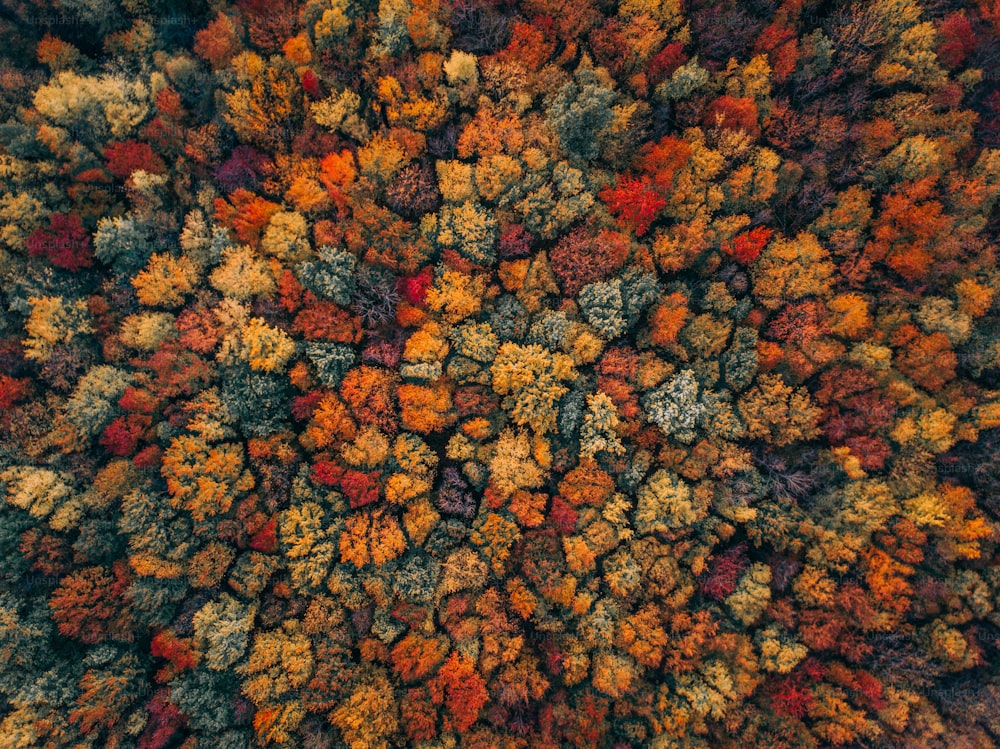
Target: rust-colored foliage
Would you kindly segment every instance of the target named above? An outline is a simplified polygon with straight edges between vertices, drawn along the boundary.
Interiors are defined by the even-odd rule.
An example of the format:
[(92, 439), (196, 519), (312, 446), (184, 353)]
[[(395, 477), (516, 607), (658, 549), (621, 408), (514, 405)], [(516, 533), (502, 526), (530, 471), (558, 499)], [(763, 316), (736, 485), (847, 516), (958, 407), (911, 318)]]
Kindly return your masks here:
[(444, 722), (450, 730), (463, 731), (472, 726), (488, 699), (488, 695), (485, 682), (476, 670), (473, 659), (453, 651), (438, 671), (436, 676), (428, 682), (432, 701), (439, 705), (444, 704), (448, 712)]
[(627, 239), (618, 232), (603, 230), (593, 236), (584, 228), (578, 228), (562, 238), (550, 252), (549, 259), (552, 270), (559, 279), (561, 288), (566, 295), (572, 297), (577, 295), (583, 286), (602, 279), (617, 272), (625, 262), (629, 253), (629, 245)]
[(53, 591), (49, 603), (53, 618), (61, 634), (87, 644), (94, 644), (108, 640), (130, 641), (133, 637), (132, 622), (123, 594), (130, 584), (127, 568), (124, 562), (117, 562), (112, 569), (99, 566), (87, 567), (71, 573), (61, 580), (59, 586)]

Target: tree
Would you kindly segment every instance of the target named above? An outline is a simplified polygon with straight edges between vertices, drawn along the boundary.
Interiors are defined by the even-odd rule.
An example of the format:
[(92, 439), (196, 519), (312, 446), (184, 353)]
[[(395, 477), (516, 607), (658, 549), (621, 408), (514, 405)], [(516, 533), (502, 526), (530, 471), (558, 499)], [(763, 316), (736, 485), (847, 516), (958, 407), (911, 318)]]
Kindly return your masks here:
[(261, 247), (265, 253), (276, 257), (284, 262), (291, 263), (305, 259), (312, 252), (308, 240), (308, 227), (305, 219), (299, 212), (278, 211), (271, 216), (261, 240)]
[(556, 134), (563, 151), (573, 159), (585, 162), (593, 160), (598, 154), (600, 145), (599, 135), (611, 122), (614, 116), (611, 106), (616, 97), (612, 82), (603, 69), (586, 68), (582, 61), (574, 73), (573, 81), (568, 81), (557, 91), (548, 107), (547, 123)]
[(79, 680), (80, 693), (76, 700), (77, 706), (69, 715), (70, 721), (79, 725), (83, 734), (95, 734), (112, 729), (121, 717), (137, 700), (136, 690), (145, 675), (139, 659), (133, 653), (126, 653), (112, 662), (99, 663), (102, 654), (98, 651), (84, 659), (90, 667)]
[(398, 728), (399, 706), (394, 697), (391, 683), (384, 672), (380, 670), (373, 670), (366, 678), (358, 683), (349, 696), (331, 715), (332, 722), (340, 730), (351, 749), (386, 749), (390, 746), (389, 740)]
[(241, 689), (257, 707), (253, 720), (253, 725), (259, 739), (266, 743), (284, 743), (289, 741), (305, 716), (305, 710), (293, 692), (306, 684), (314, 669), (314, 659), (309, 639), (294, 626), (299, 623), (293, 620), (282, 630), (259, 633), (255, 638), (244, 671), (247, 676)]
[(707, 108), (703, 117), (703, 122), (706, 126), (729, 130), (741, 130), (753, 139), (757, 139), (760, 133), (758, 109), (754, 99), (746, 97), (738, 98), (726, 94), (712, 101)]
[(481, 710), (488, 700), (488, 695), (485, 682), (475, 669), (475, 665), (473, 660), (454, 650), (438, 671), (437, 675), (428, 682), (432, 701), (438, 705), (444, 704), (448, 711), (445, 721), (446, 730), (465, 731), (475, 723)]
[(170, 496), (170, 504), (177, 509), (186, 509), (197, 522), (212, 516), (227, 512), (236, 498), (254, 486), (254, 480), (251, 474), (244, 469), (244, 452), (242, 446), (236, 443), (220, 443), (212, 446), (202, 439), (192, 435), (184, 435), (173, 438), (163, 455), (162, 473)]
[(194, 616), (192, 620), (195, 632), (195, 638), (204, 666), (215, 671), (223, 671), (235, 665), (244, 655), (249, 644), (249, 635), (253, 628), (256, 611), (256, 606), (242, 604), (230, 595), (224, 593), (218, 601), (206, 603)]
[(94, 256), (89, 233), (84, 229), (81, 218), (77, 215), (52, 214), (49, 218), (49, 229), (37, 229), (28, 236), (25, 243), (31, 257), (43, 256), (56, 267), (73, 272), (92, 265)]
[(592, 665), (593, 673), (592, 681), (596, 690), (613, 698), (620, 698), (627, 694), (633, 682), (638, 677), (638, 670), (631, 658), (617, 653), (601, 650), (595, 654)]
[(124, 216), (101, 218), (97, 224), (97, 230), (94, 236), (94, 256), (102, 262), (113, 264), (116, 270), (136, 272), (149, 258), (152, 247), (150, 226), (136, 216), (128, 214)]
[(481, 309), (483, 296), (485, 292), (485, 280), (480, 276), (474, 276), (451, 269), (445, 269), (439, 273), (426, 295), (427, 306), (431, 311), (440, 313), (445, 321), (454, 324), (476, 313)]
[(243, 142), (269, 149), (278, 147), (287, 141), (289, 135), (296, 130), (301, 119), (304, 102), (303, 91), (290, 65), (276, 62), (283, 59), (275, 57), (268, 61), (251, 52), (243, 52), (234, 57), (232, 65), (236, 71), (240, 85), (230, 93), (225, 94), (225, 110), (222, 116)]
[(753, 563), (740, 579), (734, 591), (726, 600), (726, 605), (732, 615), (745, 626), (751, 624), (759, 618), (769, 603), (771, 596), (771, 591), (769, 585), (771, 581), (771, 570), (767, 565), (759, 563)]
[(118, 563), (112, 568), (97, 566), (85, 567), (66, 576), (52, 594), (48, 603), (55, 621), (61, 634), (91, 645), (108, 640), (130, 641), (133, 637), (131, 614), (124, 600), (124, 594), (131, 583), (125, 563)]
[(228, 67), (233, 58), (242, 50), (241, 38), (241, 28), (233, 17), (220, 11), (214, 20), (205, 28), (196, 33), (194, 48), (195, 53), (210, 63), (214, 69), (222, 69)]
[(34, 92), (33, 101), (35, 108), (48, 120), (61, 127), (83, 134), (88, 145), (102, 143), (109, 136), (126, 137), (145, 119), (149, 112), (148, 88), (139, 80), (129, 80), (110, 74), (99, 76), (82, 75), (73, 71), (61, 71)]
[(359, 569), (370, 563), (379, 566), (400, 556), (406, 548), (406, 541), (397, 521), (394, 517), (380, 510), (372, 513), (361, 513), (350, 516), (346, 521), (344, 530), (340, 538), (340, 553), (342, 561), (352, 563)]
[(29, 297), (30, 312), (24, 327), (27, 335), (23, 343), (25, 350), (25, 358), (38, 360), (43, 362), (49, 359), (57, 345), (70, 343), (77, 336), (94, 332), (91, 322), (91, 318), (85, 300), (67, 300), (61, 297), (46, 296), (42, 297)]
[[(72, 489), (66, 482), (67, 477), (47, 469), (35, 468), (27, 466), (13, 466), (0, 473), (0, 481), (4, 485), (6, 502), (39, 518), (48, 518), (56, 511), (71, 518), (81, 512), (78, 502), (73, 501)], [(55, 528), (62, 525), (57, 516), (50, 521)]]
[(251, 369), (267, 373), (281, 371), (295, 352), (295, 344), (292, 338), (282, 330), (270, 326), (261, 318), (256, 317), (250, 319), (239, 332), (239, 340), (225, 339), (219, 357), (224, 359), (228, 355), (233, 355), (247, 362)]
[(275, 281), (269, 267), (262, 259), (255, 255), (248, 245), (224, 249), (222, 256), (222, 263), (213, 270), (208, 279), (211, 285), (229, 298), (242, 301), (257, 296), (270, 296), (276, 289)]
[(665, 470), (661, 469), (652, 475), (646, 483), (641, 486), (638, 492), (634, 519), (637, 531), (642, 534), (649, 534), (657, 532), (669, 532), (689, 526), (698, 520), (703, 512), (696, 504), (690, 488), (683, 480)]
[(667, 201), (653, 188), (652, 180), (648, 179), (619, 178), (614, 188), (608, 187), (598, 193), (621, 226), (631, 229), (638, 238), (646, 234), (650, 226), (657, 218), (661, 210), (667, 205)]
[(386, 200), (390, 208), (406, 218), (418, 219), (426, 214), (434, 212), (440, 207), (441, 197), (433, 172), (427, 164), (412, 164), (401, 169), (396, 175), (387, 189)]
[(559, 398), (568, 392), (568, 388), (561, 383), (572, 378), (576, 374), (572, 360), (567, 355), (548, 351), (535, 343), (524, 347), (507, 341), (501, 345), (492, 366), (492, 384), (495, 391), (504, 397), (503, 406), (517, 425), (530, 425), (536, 432), (542, 433), (554, 430), (556, 426), (555, 406)]
[(133, 378), (131, 374), (117, 368), (105, 365), (99, 365), (90, 369), (80, 380), (66, 404), (66, 418), (78, 434), (85, 439), (91, 438), (102, 430), (119, 413), (118, 402)]
[(400, 418), (404, 427), (423, 434), (440, 431), (455, 421), (455, 415), (452, 409), (451, 390), (445, 382), (438, 382), (430, 386), (411, 384), (402, 384), (397, 392), (401, 409)]
[(489, 464), (491, 485), (495, 487), (503, 498), (507, 498), (519, 490), (539, 488), (542, 484), (545, 474), (532, 455), (532, 446), (527, 434), (505, 429), (494, 445), (494, 451)]
[(296, 266), (296, 276), (303, 286), (321, 298), (328, 299), (343, 307), (349, 305), (354, 294), (355, 282), (354, 274), (358, 258), (348, 252), (329, 246), (319, 247), (318, 259), (304, 262)]
[(239, 241), (249, 244), (256, 244), (259, 240), (262, 232), (275, 214), (280, 211), (280, 205), (267, 200), (240, 186), (230, 194), (228, 201), (222, 198), (216, 198), (214, 202), (215, 218), (219, 223), (232, 229)]
[(433, 219), (420, 222), (425, 235), (432, 231), (436, 243), (443, 248), (456, 250), (462, 255), (478, 265), (489, 266), (495, 262), (495, 251), (498, 233), (496, 221), (492, 214), (472, 199), (456, 204), (447, 203), (435, 214), (428, 214)]
[(442, 637), (427, 638), (415, 633), (411, 633), (399, 641), (393, 649), (392, 654), (393, 667), (405, 681), (422, 681), (438, 667), (444, 660), (449, 648), (447, 639)]
[(723, 242), (722, 247), (723, 251), (730, 255), (735, 259), (744, 264), (750, 264), (757, 259), (773, 234), (772, 230), (765, 227), (757, 227), (749, 231), (736, 236), (731, 242), (727, 241)]
[(813, 405), (809, 393), (802, 388), (795, 390), (783, 383), (780, 377), (772, 375), (760, 375), (757, 384), (740, 397), (737, 405), (750, 437), (758, 437), (779, 446), (814, 438), (819, 432), (817, 424), (820, 416), (820, 409)]
[(693, 442), (696, 436), (696, 428), (704, 424), (707, 414), (704, 402), (699, 397), (699, 386), (692, 370), (684, 370), (668, 382), (643, 396), (643, 402), (650, 420), (660, 428), (665, 435), (674, 437), (682, 442), (689, 443)]
[(584, 416), (580, 434), (581, 447), (580, 454), (585, 458), (594, 456), (600, 453), (619, 457), (625, 455), (626, 449), (620, 440), (616, 430), (620, 423), (616, 408), (607, 394), (600, 392), (587, 396), (587, 411)]
[(185, 256), (177, 258), (170, 255), (157, 253), (152, 255), (144, 270), (134, 277), (132, 281), (139, 301), (146, 306), (176, 307), (183, 304), (184, 298), (193, 291), (198, 278), (197, 270), (193, 262)]
[(896, 365), (903, 374), (909, 377), (920, 386), (931, 391), (937, 390), (955, 377), (956, 357), (947, 336), (942, 331), (924, 335), (914, 325), (904, 325), (897, 329), (892, 337), (892, 341), (897, 347), (894, 357)]
[(781, 237), (774, 239), (761, 254), (751, 271), (754, 281), (754, 295), (768, 309), (776, 309), (786, 302), (800, 299), (809, 296), (826, 296), (829, 292), (834, 265), (829, 261), (829, 254), (819, 243), (814, 235), (804, 232), (791, 239)]
[(104, 150), (107, 171), (119, 179), (126, 180), (136, 171), (143, 171), (153, 174), (163, 174), (166, 170), (166, 165), (154, 152), (148, 143), (132, 140), (113, 142), (107, 145)]
[(562, 237), (550, 252), (548, 257), (553, 271), (559, 280), (561, 288), (566, 295), (576, 296), (583, 287), (590, 283), (601, 280), (613, 274), (621, 268), (628, 256), (630, 248), (624, 236), (616, 232), (603, 230), (593, 236), (585, 229), (581, 227), (573, 230)]

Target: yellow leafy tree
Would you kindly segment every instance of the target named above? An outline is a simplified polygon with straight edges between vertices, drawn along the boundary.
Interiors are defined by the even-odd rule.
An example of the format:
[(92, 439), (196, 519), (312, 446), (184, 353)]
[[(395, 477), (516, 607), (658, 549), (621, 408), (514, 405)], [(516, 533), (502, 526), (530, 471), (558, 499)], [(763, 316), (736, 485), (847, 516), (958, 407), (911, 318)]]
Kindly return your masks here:
[(26, 337), (23, 342), (26, 358), (44, 362), (50, 357), (55, 346), (68, 343), (77, 336), (94, 332), (92, 327), (86, 302), (82, 300), (68, 301), (61, 297), (45, 296), (43, 297), (30, 297), (28, 301), (31, 308), (25, 327)]
[(124, 344), (146, 351), (155, 351), (162, 342), (177, 335), (174, 315), (167, 312), (145, 312), (137, 315), (131, 315), (123, 320), (119, 332), (119, 336)]
[(427, 295), (427, 304), (432, 311), (440, 313), (443, 319), (453, 324), (480, 311), (486, 288), (485, 278), (480, 275), (473, 276), (453, 269), (446, 269), (438, 275)]
[(771, 570), (768, 565), (761, 563), (754, 563), (741, 577), (734, 592), (726, 598), (726, 605), (732, 615), (745, 626), (749, 625), (756, 621), (763, 613), (771, 599), (770, 583), (771, 579)]
[(829, 258), (829, 254), (819, 243), (815, 235), (803, 231), (793, 239), (783, 237), (775, 238), (765, 249), (752, 269), (755, 295), (762, 305), (769, 309), (777, 309), (788, 302), (811, 296), (827, 296), (830, 291), (832, 275), (835, 267)]
[(781, 446), (815, 437), (819, 433), (818, 424), (822, 410), (814, 405), (808, 391), (803, 388), (794, 389), (786, 385), (779, 375), (760, 375), (757, 384), (739, 399), (739, 410), (751, 437), (763, 439), (773, 444)]
[[(239, 333), (239, 342), (235, 352), (239, 357), (249, 363), (251, 369), (267, 372), (273, 372), (281, 370), (295, 352), (295, 342), (287, 333), (269, 325), (261, 318), (255, 318), (249, 320)], [(224, 345), (220, 357), (224, 358), (231, 348)]]
[(513, 521), (502, 515), (491, 512), (477, 519), (470, 536), (473, 543), (482, 548), (482, 553), (490, 563), (495, 573), (499, 575), (504, 574), (505, 566), (510, 556), (511, 548), (521, 536), (518, 526)]
[(72, 489), (64, 477), (48, 469), (25, 466), (13, 466), (0, 473), (0, 487), (3, 487), (6, 501), (13, 506), (27, 511), (35, 518), (45, 518), (57, 513), (51, 520), (55, 527), (62, 527), (66, 524), (59, 522), (59, 514), (66, 515), (65, 504), (76, 505), (75, 515), (78, 519), (82, 514), (83, 509), (79, 502), (72, 502)]
[(325, 581), (339, 553), (336, 544), (330, 537), (336, 526), (328, 529), (325, 510), (316, 502), (303, 502), (282, 513), (279, 525), (279, 537), (284, 548), (284, 555), (290, 571), (292, 584), (298, 591), (309, 592), (319, 589)]
[(360, 568), (369, 563), (379, 566), (400, 556), (406, 550), (406, 539), (397, 519), (381, 509), (371, 513), (363, 512), (350, 516), (345, 522), (345, 526), (340, 538), (340, 553), (342, 562), (349, 562)]
[(636, 530), (642, 534), (672, 531), (691, 525), (702, 517), (706, 508), (701, 508), (689, 486), (680, 478), (666, 470), (661, 469), (656, 472), (638, 489), (635, 516)]
[(979, 559), (982, 554), (981, 540), (994, 536), (995, 528), (976, 508), (975, 497), (970, 489), (961, 485), (939, 484), (935, 490), (922, 493), (903, 502), (904, 514), (936, 538), (939, 552), (946, 560)]
[(385, 672), (380, 669), (374, 671), (356, 685), (349, 696), (330, 714), (331, 721), (341, 732), (347, 745), (352, 749), (389, 749), (391, 738), (398, 728), (399, 707), (395, 699), (393, 686)]
[(301, 213), (289, 211), (279, 211), (272, 216), (264, 232), (261, 242), (261, 247), (265, 253), (273, 256), (286, 263), (300, 262), (308, 257), (311, 250), (308, 239), (308, 225)]
[(278, 147), (293, 130), (293, 123), (301, 113), (303, 102), (303, 92), (291, 65), (282, 58), (275, 57), (269, 62), (252, 52), (242, 52), (234, 58), (233, 65), (240, 85), (230, 93), (224, 95), (226, 107), (223, 115), (225, 119), (243, 141), (272, 149)]
[(494, 446), (494, 452), (489, 464), (491, 483), (505, 499), (520, 489), (540, 488), (546, 474), (533, 458), (531, 441), (524, 432), (507, 429), (503, 431)]
[(286, 743), (292, 740), (294, 733), (305, 716), (305, 710), (297, 696), (297, 691), (305, 685), (313, 672), (315, 663), (309, 638), (300, 629), (298, 620), (288, 620), (280, 630), (260, 632), (255, 637), (247, 663), (241, 670), (246, 676), (241, 689), (257, 708), (253, 722), (258, 737), (265, 743)]
[(244, 449), (239, 443), (222, 443), (211, 445), (198, 437), (190, 435), (182, 435), (174, 438), (164, 452), (161, 471), (167, 485), (171, 505), (177, 509), (187, 509), (196, 520), (201, 521), (211, 516), (227, 512), (236, 497), (254, 487), (254, 478), (244, 467)]
[(164, 253), (157, 253), (151, 256), (145, 268), (136, 275), (132, 282), (138, 299), (145, 306), (175, 307), (183, 304), (185, 296), (193, 291), (198, 280), (197, 268), (190, 258), (185, 256), (177, 257)]
[(539, 434), (554, 430), (556, 426), (557, 402), (569, 389), (562, 383), (573, 378), (576, 372), (572, 358), (563, 353), (550, 351), (534, 343), (524, 346), (505, 341), (500, 347), (492, 368), (492, 381), (494, 390), (504, 397), (503, 406), (516, 424), (528, 425)]
[(247, 245), (223, 250), (222, 261), (209, 276), (210, 285), (227, 297), (241, 301), (256, 297), (267, 297), (274, 293), (276, 286), (274, 278), (267, 263)]

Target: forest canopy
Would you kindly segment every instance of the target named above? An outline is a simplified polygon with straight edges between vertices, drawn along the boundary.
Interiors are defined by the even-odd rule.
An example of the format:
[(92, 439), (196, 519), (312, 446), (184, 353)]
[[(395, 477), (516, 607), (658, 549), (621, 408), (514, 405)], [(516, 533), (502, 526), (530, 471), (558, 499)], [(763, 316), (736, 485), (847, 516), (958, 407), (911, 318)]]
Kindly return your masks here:
[(1000, 4), (998, 0), (6, 0), (0, 7), (0, 604), (0, 749), (390, 749), (827, 749), (983, 749), (1000, 745), (1000, 208)]

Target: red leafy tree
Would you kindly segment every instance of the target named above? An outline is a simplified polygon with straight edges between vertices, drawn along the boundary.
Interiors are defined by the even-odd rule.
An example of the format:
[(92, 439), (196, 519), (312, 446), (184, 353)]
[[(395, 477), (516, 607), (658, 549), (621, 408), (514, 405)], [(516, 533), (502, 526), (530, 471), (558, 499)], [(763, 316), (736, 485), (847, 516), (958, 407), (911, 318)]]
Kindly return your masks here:
[(377, 501), (379, 496), (379, 486), (377, 482), (378, 472), (367, 473), (350, 469), (344, 472), (340, 482), (341, 489), (348, 498), (352, 508), (357, 508)]
[(598, 194), (621, 226), (632, 229), (637, 237), (643, 236), (666, 204), (666, 200), (653, 188), (651, 179), (647, 178), (619, 177), (615, 188), (607, 187)]
[(504, 228), (501, 232), (498, 244), (498, 253), (502, 259), (511, 259), (525, 257), (531, 254), (531, 235), (524, 227), (518, 224), (513, 224)]
[(437, 712), (427, 695), (425, 688), (415, 688), (409, 690), (402, 700), (401, 705), (401, 713), (404, 729), (410, 741), (426, 741), (434, 738), (436, 731), (436, 722)]
[(33, 257), (44, 257), (55, 266), (70, 271), (75, 271), (93, 265), (93, 252), (89, 233), (83, 226), (81, 218), (76, 215), (52, 214), (49, 219), (49, 229), (36, 229), (26, 240), (29, 255)]
[(300, 79), (303, 89), (311, 98), (316, 99), (322, 98), (323, 94), (322, 87), (318, 78), (312, 70), (305, 70), (301, 75)]
[(249, 543), (250, 548), (265, 553), (274, 553), (277, 548), (277, 528), (276, 519), (272, 517), (265, 523), (263, 527), (252, 536)]
[(133, 414), (127, 417), (118, 417), (106, 427), (100, 440), (100, 444), (113, 455), (124, 456), (132, 454), (135, 450), (150, 420), (150, 419), (141, 415)]
[(799, 719), (804, 717), (813, 704), (813, 697), (811, 691), (801, 684), (801, 679), (792, 677), (782, 680), (773, 691), (770, 698), (772, 707), (776, 713)]
[(647, 65), (647, 71), (651, 82), (659, 83), (666, 79), (678, 68), (687, 62), (687, 57), (683, 50), (683, 45), (679, 42), (673, 42), (666, 45), (662, 50), (652, 57)]
[(342, 467), (331, 461), (325, 460), (320, 460), (313, 465), (310, 476), (313, 482), (325, 486), (334, 486), (338, 485), (343, 476), (344, 470)]
[(454, 651), (429, 683), (432, 699), (435, 704), (445, 704), (450, 714), (445, 723), (447, 731), (463, 731), (473, 726), (488, 698), (486, 684), (475, 668), (475, 661)]
[(723, 251), (741, 263), (746, 264), (752, 263), (760, 255), (773, 233), (771, 229), (764, 227), (757, 227), (747, 232), (737, 235), (731, 242), (727, 241), (722, 244)]
[(179, 708), (168, 700), (167, 692), (165, 688), (155, 694), (148, 704), (149, 719), (143, 732), (140, 736), (137, 745), (139, 749), (162, 749), (169, 744), (174, 736), (184, 727), (186, 720)]
[(757, 105), (752, 98), (736, 98), (728, 95), (724, 95), (710, 103), (703, 118), (704, 125), (731, 130), (741, 130), (745, 132), (752, 138), (756, 139), (760, 134)]
[(699, 585), (702, 593), (708, 597), (720, 602), (735, 590), (738, 580), (749, 564), (746, 544), (740, 544), (727, 550), (718, 556), (711, 564), (709, 570), (699, 579)]
[(433, 281), (433, 274), (430, 267), (426, 267), (419, 273), (415, 275), (402, 277), (398, 284), (398, 289), (406, 301), (415, 306), (423, 306), (424, 304), (427, 292)]
[(180, 672), (194, 667), (197, 662), (197, 657), (191, 643), (190, 638), (180, 638), (170, 630), (161, 630), (154, 635), (150, 644), (150, 649), (153, 657), (166, 659), (170, 663), (159, 670), (156, 675), (157, 681), (163, 683), (172, 679)]
[(10, 409), (14, 405), (26, 399), (30, 393), (30, 380), (14, 378), (4, 375), (0, 375), (0, 410)]
[(643, 173), (651, 178), (653, 186), (662, 194), (666, 194), (672, 187), (675, 175), (688, 161), (692, 153), (691, 145), (682, 139), (672, 136), (665, 136), (654, 144), (647, 145), (642, 149), (638, 164)]
[(132, 140), (114, 142), (105, 147), (104, 154), (107, 169), (112, 175), (121, 179), (126, 179), (135, 171), (140, 170), (156, 174), (160, 174), (166, 171), (166, 166), (160, 157), (155, 154), (149, 144)]
[(960, 11), (948, 14), (940, 23), (938, 30), (940, 40), (936, 50), (938, 58), (943, 64), (951, 68), (956, 68), (962, 65), (966, 58), (975, 48), (978, 42), (977, 38), (970, 21), (964, 12)]

